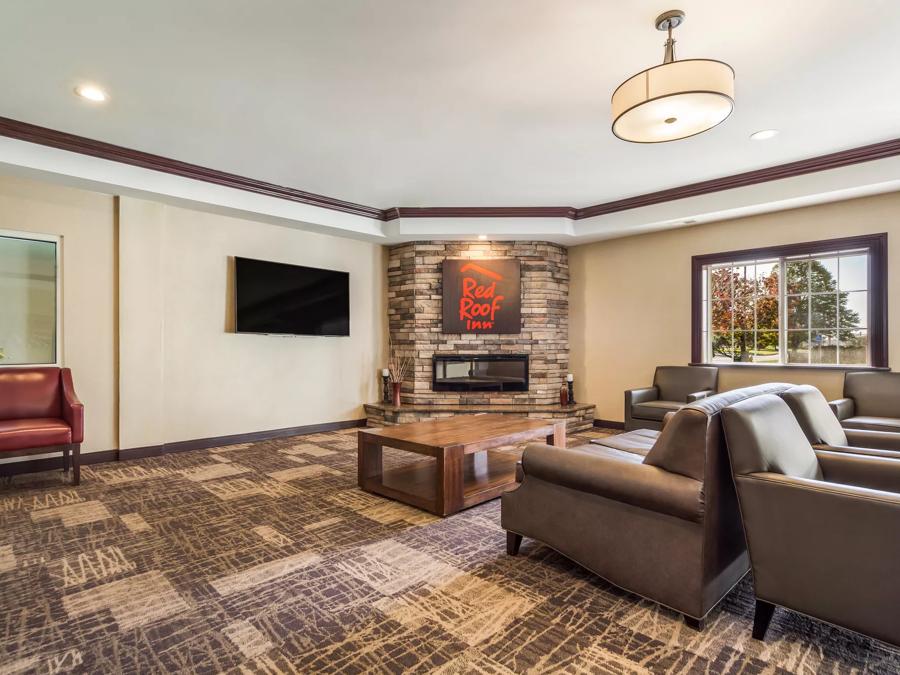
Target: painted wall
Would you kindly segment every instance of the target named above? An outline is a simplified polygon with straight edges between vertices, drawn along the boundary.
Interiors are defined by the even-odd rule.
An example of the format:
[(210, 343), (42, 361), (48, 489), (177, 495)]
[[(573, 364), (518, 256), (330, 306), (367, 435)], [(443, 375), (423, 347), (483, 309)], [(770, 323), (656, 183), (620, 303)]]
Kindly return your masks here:
[(62, 300), (61, 362), (73, 370), (77, 392), (85, 406), (85, 440), (82, 447), (85, 452), (115, 448), (117, 441), (116, 310), (115, 198), (111, 196), (10, 177), (0, 177), (0, 229), (61, 236)]
[[(62, 362), (73, 369), (76, 387), (86, 409), (86, 435), (83, 452), (137, 447), (184, 440), (363, 418), (362, 404), (380, 396), (378, 372), (386, 360), (386, 250), (379, 245), (184, 209), (148, 201), (100, 194), (15, 178), (0, 177), (0, 229), (59, 235), (63, 236), (63, 303)], [(351, 337), (341, 338), (239, 335), (232, 333), (232, 255), (350, 271), (351, 286)]]
[[(122, 197), (120, 229), (121, 274), (123, 431), (122, 448), (152, 444), (143, 414), (144, 398), (148, 399), (160, 434), (155, 442), (167, 442), (362, 418), (362, 403), (377, 400), (380, 390), (377, 374), (385, 361), (384, 346), (387, 315), (383, 300), (386, 273), (382, 246), (172, 207)], [(350, 272), (351, 335), (347, 337), (289, 337), (233, 333), (233, 255)], [(145, 392), (128, 374), (139, 374), (158, 389)], [(131, 262), (145, 267), (137, 281), (130, 279)], [(133, 338), (144, 341), (144, 348), (132, 352), (125, 343)], [(141, 308), (140, 316), (129, 316), (129, 303)]]
[[(891, 264), (900, 259), (900, 193), (889, 194), (602, 242), (570, 248), (570, 363), (577, 380), (576, 399), (597, 404), (596, 418), (623, 421), (624, 389), (650, 385), (656, 365), (685, 365), (691, 359), (691, 259), (693, 255), (882, 232), (889, 232), (889, 353), (893, 361), (900, 352), (900, 275), (890, 273)], [(721, 368), (720, 391), (767, 381), (781, 381), (814, 384), (831, 399), (840, 396), (844, 371), (797, 368)]]

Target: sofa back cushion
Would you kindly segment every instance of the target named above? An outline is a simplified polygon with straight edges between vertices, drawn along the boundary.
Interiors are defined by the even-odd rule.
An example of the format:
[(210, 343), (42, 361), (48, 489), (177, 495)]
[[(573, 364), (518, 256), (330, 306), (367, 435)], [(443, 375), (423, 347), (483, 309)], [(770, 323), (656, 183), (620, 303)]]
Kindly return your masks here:
[(0, 369), (0, 420), (47, 417), (60, 418), (61, 412), (60, 369), (56, 367), (42, 367), (38, 368), (8, 368)]
[(670, 366), (661, 366), (656, 369), (654, 379), (654, 386), (658, 387), (660, 400), (685, 403), (689, 394), (705, 390), (715, 390), (717, 386), (717, 379), (718, 369), (714, 367)]
[(782, 383), (770, 383), (737, 389), (712, 396), (687, 406), (678, 411), (664, 427), (656, 443), (645, 458), (644, 463), (656, 466), (671, 472), (691, 477), (703, 481), (706, 474), (708, 455), (715, 453), (716, 458), (725, 456), (725, 448), (721, 446), (722, 435), (719, 414), (727, 406), (746, 399), (765, 394), (778, 394), (792, 386)]
[(821, 391), (812, 385), (798, 385), (781, 393), (781, 397), (787, 404), (810, 443), (815, 444), (825, 444), (837, 446), (847, 445), (847, 437), (841, 425)]
[(766, 472), (772, 472), (798, 478), (821, 479), (822, 473), (817, 457), (805, 434), (785, 401), (775, 395), (763, 395), (735, 403), (723, 410), (723, 422), (732, 469), (735, 476)]
[(855, 415), (896, 418), (900, 417), (900, 373), (878, 372), (852, 372), (846, 374), (844, 384), (844, 396), (853, 399), (855, 404)]

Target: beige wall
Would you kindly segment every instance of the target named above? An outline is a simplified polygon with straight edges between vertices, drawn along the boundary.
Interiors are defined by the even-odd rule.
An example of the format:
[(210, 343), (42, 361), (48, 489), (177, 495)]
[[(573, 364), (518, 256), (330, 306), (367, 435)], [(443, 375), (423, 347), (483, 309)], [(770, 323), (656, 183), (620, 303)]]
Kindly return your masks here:
[[(0, 177), (0, 228), (63, 236), (63, 299), (62, 362), (73, 369), (77, 391), (86, 406), (85, 452), (146, 446), (168, 442), (362, 418), (362, 404), (380, 396), (378, 371), (386, 361), (386, 251), (379, 245), (183, 209), (149, 201), (104, 195), (15, 178)], [(351, 282), (351, 337), (343, 338), (237, 335), (230, 331), (230, 257), (235, 255), (349, 271)]]
[(84, 452), (116, 448), (117, 437), (115, 232), (114, 197), (10, 177), (0, 177), (0, 229), (60, 236), (62, 243), (62, 336), (60, 353), (62, 365), (71, 367), (76, 377), (77, 393), (86, 406)]
[[(578, 400), (597, 403), (596, 418), (619, 421), (623, 420), (623, 390), (651, 384), (655, 365), (689, 363), (691, 356), (691, 259), (692, 255), (889, 231), (889, 271), (892, 263), (900, 259), (900, 192), (884, 195), (584, 245), (570, 248), (570, 318), (571, 364), (578, 383), (576, 393)], [(750, 369), (745, 367), (720, 369), (720, 390), (725, 390), (765, 381), (784, 381), (817, 385), (829, 398), (840, 396), (843, 371), (787, 368)], [(900, 355), (900, 275), (889, 274), (889, 354)]]

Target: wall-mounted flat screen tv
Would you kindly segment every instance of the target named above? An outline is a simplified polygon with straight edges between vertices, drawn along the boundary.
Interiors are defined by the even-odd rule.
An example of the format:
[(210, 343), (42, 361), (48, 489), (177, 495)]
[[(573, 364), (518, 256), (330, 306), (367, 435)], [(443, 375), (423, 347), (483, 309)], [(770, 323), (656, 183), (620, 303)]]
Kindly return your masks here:
[(349, 336), (349, 273), (345, 272), (235, 257), (235, 281), (236, 333), (282, 334), (324, 336)]

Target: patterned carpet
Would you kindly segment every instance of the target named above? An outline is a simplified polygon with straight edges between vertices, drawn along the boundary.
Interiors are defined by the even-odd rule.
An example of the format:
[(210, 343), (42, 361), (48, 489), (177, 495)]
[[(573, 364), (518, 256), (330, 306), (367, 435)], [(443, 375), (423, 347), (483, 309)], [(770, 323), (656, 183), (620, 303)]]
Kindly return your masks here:
[[(750, 638), (752, 594), (747, 580), (715, 612), (703, 633), (687, 629), (676, 614), (614, 588), (548, 549), (526, 539), (520, 557), (506, 557), (497, 500), (443, 520), (356, 489), (355, 429), (84, 468), (82, 487), (64, 486), (58, 472), (17, 477), (0, 491), (0, 673), (209, 673), (418, 672), (495, 674), (517, 672), (620, 673), (900, 672), (900, 651), (794, 614), (778, 610), (765, 645)], [(570, 439), (572, 445), (585, 442), (584, 435)]]

